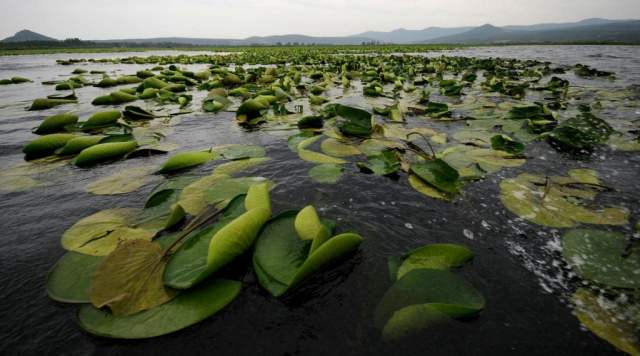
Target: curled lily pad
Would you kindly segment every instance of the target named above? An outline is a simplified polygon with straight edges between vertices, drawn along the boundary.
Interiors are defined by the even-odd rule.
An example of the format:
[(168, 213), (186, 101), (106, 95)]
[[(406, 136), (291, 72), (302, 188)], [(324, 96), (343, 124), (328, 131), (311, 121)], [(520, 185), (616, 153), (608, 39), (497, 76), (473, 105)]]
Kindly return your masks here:
[(356, 136), (365, 137), (371, 134), (373, 127), (373, 118), (370, 112), (358, 108), (337, 104), (335, 110), (336, 113), (339, 117), (338, 127), (343, 134), (350, 136)]
[(75, 124), (78, 120), (78, 116), (74, 114), (70, 113), (64, 113), (47, 117), (33, 132), (40, 135), (53, 133), (61, 131), (65, 131), (65, 127)]
[(343, 169), (340, 165), (332, 164), (321, 164), (314, 167), (309, 170), (309, 176), (316, 181), (320, 183), (328, 183), (332, 184), (338, 182), (342, 176)]
[(136, 141), (128, 141), (126, 142), (119, 142), (101, 143), (87, 148), (80, 152), (74, 161), (74, 164), (79, 167), (87, 167), (99, 163), (121, 158), (127, 154), (134, 151), (138, 146)]
[(250, 186), (244, 201), (244, 209), (238, 205), (238, 198), (230, 203), (223, 218), (210, 227), (197, 234), (184, 243), (172, 257), (165, 276), (165, 283), (173, 288), (184, 289), (192, 287), (243, 253), (252, 246), (262, 226), (271, 217), (271, 207), (268, 191), (269, 187), (267, 183), (261, 183)]
[(506, 135), (500, 134), (501, 135), (496, 135), (491, 138), (491, 147), (495, 150), (503, 151), (511, 153), (519, 153), (523, 151), (525, 147), (523, 143), (517, 141)]
[[(484, 308), (485, 301), (482, 295), (471, 285), (450, 271), (444, 270), (422, 268), (412, 270), (396, 281), (386, 293), (375, 311), (375, 325), (384, 332), (385, 340), (392, 341), (399, 337), (403, 337), (414, 333), (432, 325), (453, 318), (474, 316)], [(417, 306), (410, 310), (404, 309), (412, 306)], [(404, 313), (416, 314), (410, 317)], [(404, 329), (403, 333), (396, 329)], [(421, 305), (425, 307), (416, 307)]]
[(93, 135), (89, 136), (77, 136), (66, 142), (66, 144), (55, 153), (62, 156), (77, 154), (86, 148), (93, 146), (99, 143), (108, 136), (101, 135)]
[(150, 112), (137, 106), (130, 105), (125, 107), (124, 111), (122, 112), (122, 116), (130, 120), (150, 120), (156, 118), (156, 116)]
[[(300, 217), (304, 220), (296, 223), (299, 212), (284, 212), (271, 220), (262, 230), (256, 244), (253, 259), (253, 264), (260, 284), (274, 296), (280, 296), (315, 272), (323, 268), (328, 264), (355, 250), (361, 243), (362, 239), (359, 235), (350, 233), (338, 235), (325, 240), (320, 233), (320, 239), (316, 242), (314, 252), (309, 252), (315, 240), (301, 239), (295, 226), (309, 224), (313, 226), (318, 224), (304, 221), (309, 218)], [(328, 231), (332, 230), (324, 223)]]
[(204, 151), (190, 151), (186, 152), (181, 152), (176, 154), (172, 156), (165, 162), (160, 170), (163, 173), (172, 172), (192, 167), (203, 164), (215, 158), (215, 156), (213, 153)]
[(26, 161), (51, 155), (58, 149), (66, 145), (67, 142), (76, 137), (75, 135), (71, 134), (51, 134), (40, 137), (32, 141), (22, 148)]
[(447, 163), (441, 159), (437, 159), (429, 161), (419, 162), (411, 165), (411, 170), (415, 175), (436, 188), (446, 193), (458, 193), (460, 189), (459, 174), (456, 169), (453, 168)]
[(584, 205), (593, 200), (598, 193), (606, 188), (592, 182), (592, 180), (584, 181), (578, 177), (559, 177), (555, 176), (547, 177), (533, 175), (524, 173), (514, 178), (504, 180), (500, 183), (501, 191), (500, 198), (505, 207), (519, 216), (537, 224), (553, 227), (572, 227), (580, 223), (614, 225), (627, 224), (629, 212), (623, 208), (611, 207), (600, 210), (593, 210)]
[(414, 174), (410, 174), (408, 180), (411, 187), (422, 194), (436, 199), (445, 200), (449, 200), (449, 196), (430, 185)]
[(358, 167), (363, 171), (372, 173), (378, 175), (391, 175), (397, 172), (400, 168), (400, 161), (397, 154), (395, 150), (389, 149), (384, 149), (381, 153), (376, 155), (368, 156), (368, 160), (366, 163), (358, 162)]
[(121, 116), (121, 112), (113, 110), (115, 111), (109, 111), (97, 112), (87, 119), (87, 121), (83, 122), (81, 126), (83, 130), (88, 130), (102, 128), (111, 126), (115, 124)]
[(182, 293), (170, 301), (157, 307), (130, 316), (116, 316), (106, 311), (97, 309), (89, 305), (81, 307), (78, 316), (80, 326), (85, 330), (96, 335), (114, 338), (135, 339), (150, 338), (174, 332), (187, 327), (207, 318), (216, 313), (232, 301), (239, 294), (241, 287), (241, 282), (219, 279), (211, 279), (192, 289)]
[(394, 280), (400, 279), (409, 272), (413, 270), (422, 268), (433, 269), (447, 270), (454, 267), (458, 267), (469, 261), (473, 257), (473, 253), (465, 246), (454, 244), (430, 244), (414, 250), (400, 258), (398, 267), (393, 269)]
[(634, 246), (629, 249), (628, 242), (624, 235), (620, 233), (588, 229), (575, 229), (568, 232), (562, 237), (563, 247), (563, 257), (578, 275), (586, 279), (602, 284), (614, 287), (635, 289), (640, 288), (640, 249)]
[(109, 195), (122, 194), (132, 192), (147, 184), (159, 179), (161, 178), (151, 174), (155, 171), (155, 167), (151, 166), (143, 166), (141, 167), (135, 167), (122, 170), (114, 174), (97, 180), (88, 184), (85, 188), (87, 192), (99, 195)]
[(35, 99), (29, 109), (30, 111), (39, 110), (43, 110), (52, 108), (57, 106), (75, 103), (79, 102), (75, 99), (60, 99), (38, 98), (40, 99)]

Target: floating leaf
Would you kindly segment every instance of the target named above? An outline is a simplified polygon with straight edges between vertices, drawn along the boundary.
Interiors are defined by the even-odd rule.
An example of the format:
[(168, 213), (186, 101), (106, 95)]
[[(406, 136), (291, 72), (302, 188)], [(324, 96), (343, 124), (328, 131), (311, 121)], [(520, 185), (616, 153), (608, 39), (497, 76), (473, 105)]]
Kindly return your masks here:
[(262, 146), (244, 145), (228, 145), (221, 148), (215, 150), (216, 153), (222, 155), (225, 159), (232, 160), (242, 159), (249, 158), (257, 158), (265, 156), (265, 150)]
[[(485, 301), (481, 294), (465, 281), (451, 272), (445, 270), (427, 269), (414, 269), (403, 276), (387, 291), (378, 306), (375, 313), (375, 323), (377, 327), (385, 332), (384, 336), (386, 341), (391, 341), (397, 336), (404, 336), (447, 319), (438, 313), (445, 314), (448, 318), (468, 317), (476, 314), (484, 308)], [(403, 309), (412, 306), (416, 306), (411, 309), (402, 311)], [(391, 320), (391, 325), (387, 325)], [(421, 305), (425, 307), (416, 307)]]
[(22, 151), (25, 155), (25, 160), (30, 160), (47, 156), (53, 154), (58, 149), (64, 146), (67, 142), (76, 137), (74, 134), (50, 134), (48, 135), (42, 136), (32, 141), (25, 146), (24, 146)]
[(460, 188), (459, 176), (458, 172), (447, 163), (441, 159), (437, 159), (429, 161), (421, 162), (411, 165), (411, 170), (415, 175), (436, 188), (447, 193), (455, 193), (459, 192)]
[(595, 145), (606, 142), (613, 130), (609, 124), (603, 120), (589, 113), (583, 113), (575, 117), (567, 120), (563, 122), (550, 132), (549, 139), (554, 143), (563, 147), (579, 150), (591, 150)]
[(408, 180), (412, 188), (424, 195), (437, 199), (444, 200), (449, 200), (448, 196), (442, 192), (430, 185), (425, 182), (417, 176), (413, 174), (410, 174)]
[(186, 240), (175, 253), (171, 255), (164, 274), (164, 281), (167, 286), (178, 289), (185, 289), (190, 288), (204, 278), (206, 272), (207, 266), (208, 247), (211, 239), (220, 229), (246, 212), (244, 205), (245, 199), (245, 195), (239, 195), (232, 199), (230, 203), (222, 210), (217, 221), (188, 235)]
[(60, 302), (73, 303), (89, 303), (89, 293), (92, 276), (100, 263), (105, 259), (103, 257), (87, 255), (75, 252), (67, 252), (56, 264), (49, 273), (47, 277), (47, 292), (50, 298)]
[(120, 209), (109, 209), (98, 212), (82, 219), (77, 222), (62, 235), (62, 246), (67, 250), (95, 256), (105, 256), (112, 252), (121, 241), (135, 239), (152, 240), (154, 233), (146, 230), (130, 228), (139, 218), (141, 211), (138, 209), (122, 208)]
[(78, 101), (74, 99), (58, 99), (40, 98), (33, 100), (32, 104), (28, 110), (32, 111), (37, 110), (43, 110), (52, 108), (58, 106), (68, 104), (77, 103)]
[(201, 178), (188, 185), (182, 190), (178, 201), (185, 211), (190, 214), (195, 216), (200, 214), (206, 207), (208, 203), (207, 195), (208, 193), (208, 189), (219, 182), (231, 178), (227, 175), (218, 174), (214, 174), (209, 176)]
[(162, 305), (175, 297), (176, 293), (164, 286), (163, 277), (166, 261), (163, 250), (157, 243), (141, 240), (133, 240), (121, 243), (112, 253), (108, 255), (95, 271), (91, 284), (90, 293), (91, 303), (97, 308), (108, 306), (114, 316), (123, 316), (130, 315)]
[(253, 264), (260, 284), (274, 296), (279, 296), (331, 262), (336, 260), (357, 249), (362, 240), (358, 234), (344, 234), (332, 237), (317, 247), (313, 253), (309, 253), (312, 241), (300, 239), (295, 227), (295, 222), (298, 211), (282, 213), (267, 223), (261, 232), (254, 251)]
[(338, 182), (342, 176), (342, 168), (340, 165), (332, 164), (321, 164), (314, 167), (309, 170), (309, 176), (316, 181), (320, 183), (327, 183), (332, 184)]
[(261, 157), (259, 158), (251, 158), (241, 159), (230, 162), (225, 163), (218, 166), (213, 170), (212, 174), (223, 175), (232, 175), (252, 167), (263, 164), (271, 160), (270, 158), (266, 157)]
[(230, 303), (239, 294), (241, 287), (241, 282), (221, 279), (211, 279), (188, 291), (182, 293), (172, 300), (160, 306), (130, 316), (116, 316), (106, 311), (96, 309), (89, 305), (82, 307), (78, 315), (80, 326), (85, 330), (96, 335), (114, 338), (135, 339), (150, 338), (178, 331), (205, 319), (213, 315)]
[(512, 153), (519, 153), (523, 151), (525, 147), (522, 143), (514, 140), (510, 137), (506, 135), (500, 134), (501, 135), (496, 135), (491, 138), (491, 145), (492, 149)]
[(321, 142), (321, 149), (325, 154), (336, 157), (347, 157), (361, 154), (356, 146), (349, 144), (341, 142), (333, 138), (328, 138)]
[(587, 289), (579, 288), (573, 296), (573, 300), (576, 305), (574, 313), (583, 325), (599, 337), (605, 340), (619, 349), (631, 355), (640, 355), (640, 340), (637, 333), (637, 327), (626, 318), (614, 309), (603, 305), (599, 300), (599, 298)]
[(90, 136), (77, 136), (66, 142), (66, 144), (55, 153), (62, 156), (77, 154), (86, 148), (93, 146), (101, 142), (107, 136), (99, 135), (94, 135)]
[(365, 163), (359, 161), (358, 166), (363, 171), (372, 173), (380, 176), (395, 174), (400, 168), (400, 161), (397, 154), (395, 150), (389, 149), (384, 149), (380, 154), (376, 155), (368, 156), (368, 161)]
[(598, 192), (602, 190), (602, 186), (572, 178), (554, 176), (550, 177), (538, 176), (524, 173), (515, 178), (505, 180), (501, 182), (501, 200), (507, 209), (531, 222), (552, 227), (572, 227), (579, 223), (618, 225), (626, 224), (628, 220), (628, 210), (621, 208), (605, 208), (601, 211), (593, 210), (582, 205), (594, 198)]
[(635, 289), (640, 288), (640, 249), (636, 246), (629, 248), (628, 241), (622, 233), (597, 230), (577, 229), (568, 231), (562, 238), (563, 246), (563, 257), (576, 273), (584, 278), (594, 282), (614, 287)]
[(160, 170), (161, 173), (166, 173), (181, 170), (203, 164), (211, 160), (215, 157), (213, 153), (204, 151), (189, 151), (178, 153), (172, 156), (165, 162)]
[(121, 117), (121, 112), (113, 110), (115, 111), (108, 111), (98, 112), (94, 114), (90, 117), (86, 121), (82, 123), (81, 127), (85, 130), (95, 129), (107, 127), (114, 125)]
[(297, 149), (299, 157), (304, 160), (315, 163), (326, 164), (343, 164), (347, 162), (342, 159), (333, 157), (317, 152), (306, 149), (309, 146), (319, 140), (322, 136), (315, 136), (304, 140), (299, 143)]
[(122, 170), (109, 176), (99, 179), (89, 184), (84, 188), (87, 192), (99, 195), (109, 195), (122, 194), (132, 192), (147, 184), (160, 179), (159, 177), (151, 175), (155, 171), (155, 167), (151, 166), (143, 166), (141, 167), (134, 167)]
[(78, 116), (74, 114), (68, 113), (64, 113), (47, 117), (43, 121), (33, 132), (40, 135), (53, 133), (61, 131), (65, 131), (65, 127), (75, 124), (78, 120)]
[(397, 271), (396, 279), (400, 279), (409, 272), (413, 270), (422, 268), (433, 269), (447, 270), (453, 267), (458, 267), (469, 261), (473, 256), (472, 252), (465, 246), (453, 244), (430, 244), (409, 252), (403, 259)]
[(129, 141), (127, 142), (123, 142), (101, 143), (87, 148), (80, 152), (74, 161), (74, 164), (79, 167), (85, 167), (107, 161), (118, 159), (133, 151), (138, 147), (137, 142), (133, 141)]
[(370, 113), (361, 109), (338, 104), (336, 107), (336, 113), (340, 118), (338, 126), (341, 132), (346, 135), (353, 136), (359, 136), (363, 137), (371, 134), (373, 127), (373, 119)]

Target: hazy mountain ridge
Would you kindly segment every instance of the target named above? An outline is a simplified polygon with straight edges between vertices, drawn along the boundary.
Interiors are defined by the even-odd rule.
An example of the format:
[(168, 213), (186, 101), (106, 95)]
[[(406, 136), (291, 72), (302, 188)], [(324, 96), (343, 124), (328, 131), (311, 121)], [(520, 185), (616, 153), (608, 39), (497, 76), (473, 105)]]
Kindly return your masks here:
[[(325, 45), (331, 44), (342, 45), (349, 45), (365, 43), (393, 43), (400, 44), (423, 43), (456, 44), (526, 43), (543, 42), (611, 42), (640, 43), (640, 20), (613, 20), (593, 18), (576, 22), (566, 23), (546, 23), (530, 25), (519, 25), (498, 27), (488, 24), (477, 27), (430, 27), (420, 30), (397, 29), (392, 31), (370, 31), (348, 36), (311, 36), (296, 34), (265, 36), (254, 36), (242, 39), (206, 38), (171, 37), (101, 40), (88, 40), (95, 43), (144, 44), (173, 44), (203, 46), (277, 45), (297, 44), (306, 45), (312, 44)], [(59, 40), (27, 30), (23, 30), (0, 42), (7, 43), (58, 41)]]
[(439, 43), (456, 44), (480, 44), (503, 43), (533, 43), (556, 42), (607, 42), (640, 43), (640, 20), (622, 21), (561, 27), (561, 28), (537, 30), (513, 29), (502, 27), (497, 27), (487, 24), (459, 34), (432, 39), (421, 42), (429, 44)]

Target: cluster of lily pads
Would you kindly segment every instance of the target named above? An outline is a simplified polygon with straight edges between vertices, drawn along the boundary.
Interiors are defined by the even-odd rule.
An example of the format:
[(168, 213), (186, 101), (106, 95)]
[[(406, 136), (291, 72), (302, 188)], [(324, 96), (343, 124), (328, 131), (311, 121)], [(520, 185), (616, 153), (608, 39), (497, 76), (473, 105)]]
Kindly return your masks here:
[[(78, 316), (79, 326), (91, 333), (107, 337), (132, 339), (153, 337), (176, 331), (196, 323), (214, 314), (232, 301), (240, 292), (244, 271), (221, 273), (228, 265), (241, 264), (242, 256), (253, 253), (253, 267), (260, 284), (274, 296), (280, 296), (322, 268), (356, 250), (363, 239), (353, 232), (334, 235), (335, 223), (320, 219), (312, 205), (298, 211), (286, 212), (272, 218), (269, 191), (271, 184), (260, 177), (234, 179), (218, 174), (186, 182), (182, 179), (164, 183), (154, 190), (142, 209), (128, 208), (103, 210), (80, 220), (64, 233), (61, 244), (68, 251), (50, 272), (47, 283), (48, 295), (56, 301), (82, 304)], [(197, 214), (188, 218), (187, 212)]]
[[(58, 61), (62, 65), (96, 65), (106, 63), (149, 65), (149, 69), (117, 77), (98, 70), (75, 69), (67, 79), (42, 83), (73, 92), (34, 100), (30, 110), (41, 110), (77, 102), (75, 91), (87, 86), (113, 89), (91, 101), (94, 106), (125, 106), (123, 110), (100, 111), (82, 121), (71, 112), (47, 117), (33, 132), (42, 136), (24, 146), (25, 159), (50, 162), (69, 157), (79, 167), (170, 151), (176, 147), (164, 141), (172, 117), (196, 106), (210, 117), (232, 113), (236, 123), (247, 130), (288, 137), (287, 146), (302, 160), (313, 164), (308, 175), (321, 184), (339, 183), (345, 172), (402, 178), (416, 191), (432, 198), (449, 201), (461, 198), (464, 186), (504, 169), (522, 166), (528, 159), (527, 146), (537, 141), (546, 142), (569, 158), (586, 156), (597, 150), (640, 151), (638, 121), (606, 119), (612, 109), (624, 113), (637, 111), (639, 94), (632, 88), (615, 91), (571, 84), (570, 80), (614, 80), (616, 75), (584, 65), (560, 66), (533, 60), (402, 55), (387, 55), (394, 51), (380, 47), (379, 52), (336, 48), (260, 48), (225, 54), (132, 57), (94, 60), (74, 59)], [(209, 278), (253, 247), (253, 269), (261, 285), (274, 296), (281, 296), (323, 265), (354, 250), (361, 241), (357, 234), (334, 234), (334, 223), (319, 218), (312, 206), (271, 217), (268, 201), (268, 182), (259, 177), (232, 178), (232, 174), (269, 160), (260, 146), (230, 145), (174, 154), (161, 167), (136, 167), (90, 183), (85, 190), (97, 194), (123, 194), (154, 181), (152, 173), (172, 174), (153, 191), (144, 207), (137, 209), (109, 209), (81, 220), (63, 235), (63, 246), (69, 251), (50, 274), (48, 290), (55, 300), (89, 303), (80, 310), (80, 324), (92, 333), (114, 337), (151, 337), (186, 327), (218, 311), (238, 294), (239, 281)], [(472, 258), (467, 248), (454, 245), (428, 245), (390, 263), (393, 285), (378, 306), (375, 323), (390, 342), (443, 321), (476, 315), (484, 306), (484, 299), (475, 289), (448, 270)], [(637, 330), (637, 245), (619, 234), (585, 229), (568, 231), (563, 239), (566, 263), (582, 278), (602, 287), (611, 295), (626, 295), (633, 310), (619, 320), (620, 310), (602, 309), (601, 295), (586, 287), (576, 292), (576, 314), (585, 326), (623, 351), (638, 353), (638, 340), (630, 330)], [(628, 225), (630, 212), (623, 207), (600, 207), (594, 200), (599, 193), (611, 193), (592, 170), (570, 170), (566, 177), (528, 174), (502, 180), (500, 200), (509, 211), (533, 223), (556, 228), (573, 228), (581, 224)], [(205, 177), (172, 176), (177, 172), (218, 159), (230, 160)], [(149, 107), (175, 106), (180, 110), (166, 115)], [(41, 170), (18, 166), (16, 176), (23, 177)], [(129, 276), (153, 282), (153, 288), (136, 284)], [(184, 67), (193, 64), (208, 66), (197, 73)], [(0, 181), (19, 182), (14, 176), (1, 177)], [(194, 91), (207, 91), (198, 103)], [(147, 109), (131, 104), (143, 100)], [(598, 244), (607, 245), (601, 249), (590, 248)], [(140, 263), (123, 263), (133, 258)]]
[(0, 79), (0, 85), (19, 84), (25, 83), (32, 82), (30, 79), (22, 77), (16, 76), (8, 79)]

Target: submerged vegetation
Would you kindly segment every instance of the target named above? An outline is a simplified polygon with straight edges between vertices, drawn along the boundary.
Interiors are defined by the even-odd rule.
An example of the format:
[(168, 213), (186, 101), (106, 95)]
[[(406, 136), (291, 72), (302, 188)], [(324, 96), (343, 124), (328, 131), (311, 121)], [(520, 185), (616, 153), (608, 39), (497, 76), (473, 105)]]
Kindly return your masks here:
[[(569, 66), (531, 60), (431, 56), (406, 53), (426, 50), (419, 46), (355, 48), (346, 47), (256, 48), (220, 55), (210, 54), (59, 60), (57, 64), (74, 68), (67, 78), (41, 83), (63, 93), (35, 99), (28, 110), (51, 110), (33, 132), (37, 137), (23, 147), (25, 162), (0, 172), (1, 190), (20, 191), (46, 185), (37, 175), (70, 164), (87, 169), (121, 160), (136, 160), (139, 164), (89, 183), (84, 190), (97, 195), (127, 194), (149, 184), (157, 184), (143, 206), (107, 209), (78, 219), (62, 236), (62, 245), (67, 251), (48, 275), (47, 290), (52, 300), (82, 304), (77, 318), (81, 327), (91, 333), (112, 338), (147, 338), (174, 332), (214, 315), (241, 293), (247, 271), (253, 271), (256, 283), (275, 298), (292, 292), (310, 276), (352, 255), (364, 240), (377, 238), (346, 231), (335, 221), (322, 218), (314, 206), (292, 206), (273, 215), (269, 191), (279, 182), (262, 177), (237, 177), (238, 173), (256, 166), (274, 164), (263, 146), (246, 144), (221, 145), (181, 151), (171, 142), (172, 124), (183, 114), (197, 112), (207, 119), (227, 117), (243, 129), (288, 137), (281, 143), (310, 165), (307, 173), (316, 184), (342, 184), (346, 175), (373, 174), (413, 190), (428, 205), (434, 199), (450, 205), (464, 200), (468, 188), (489, 177), (499, 179), (500, 200), (508, 212), (535, 225), (562, 229), (563, 262), (580, 280), (574, 295), (575, 314), (585, 327), (623, 351), (638, 355), (640, 257), (637, 240), (621, 232), (605, 231), (583, 225), (631, 226), (635, 218), (628, 207), (602, 202), (598, 196), (616, 197), (617, 192), (592, 169), (569, 169), (563, 172), (527, 171), (533, 146), (547, 145), (575, 161), (601, 149), (633, 152), (640, 150), (638, 121), (606, 119), (606, 109), (638, 110), (638, 89), (614, 90), (572, 85), (573, 78), (613, 81), (616, 75), (582, 65)], [(427, 245), (389, 260), (391, 284), (375, 311), (374, 324), (387, 342), (394, 343), (445, 323), (456, 323), (482, 316), (486, 299), (469, 283), (452, 270), (468, 263), (474, 254), (465, 246), (444, 243)], [(92, 100), (96, 112), (86, 118), (63, 110), (79, 100), (75, 94), (87, 87), (104, 88), (104, 93)], [(127, 74), (84, 70), (86, 64), (96, 69), (100, 64), (120, 64)], [(192, 169), (212, 162), (221, 162), (206, 176), (190, 176)], [(169, 154), (161, 166), (147, 165), (144, 157)], [(600, 300), (624, 297), (623, 306), (604, 307)], [(148, 66), (145, 70), (127, 72), (127, 64)], [(200, 64), (207, 68), (192, 72), (185, 65)]]

